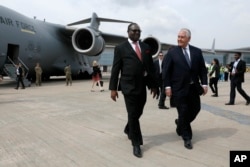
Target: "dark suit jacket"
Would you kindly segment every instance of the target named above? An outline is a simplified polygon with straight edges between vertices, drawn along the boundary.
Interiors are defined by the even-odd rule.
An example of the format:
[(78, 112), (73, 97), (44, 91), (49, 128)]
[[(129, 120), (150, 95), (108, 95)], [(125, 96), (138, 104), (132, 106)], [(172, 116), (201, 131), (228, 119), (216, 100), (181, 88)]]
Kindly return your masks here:
[(154, 61), (155, 74), (157, 85), (158, 87), (162, 87), (162, 73), (160, 73), (159, 59)]
[[(145, 85), (147, 85), (149, 89), (150, 88), (156, 88), (156, 86), (154, 74), (154, 69), (152, 57), (151, 53), (150, 48), (146, 43), (140, 42), (139, 43), (141, 49), (142, 61), (137, 57), (136, 53), (128, 41), (125, 42), (115, 47), (114, 52), (114, 57), (111, 75), (109, 87), (110, 90), (117, 90), (118, 86), (118, 82), (121, 82), (120, 83), (121, 90), (123, 94), (131, 95), (132, 94), (139, 94), (143, 91), (145, 90)], [(145, 72), (147, 73), (147, 77), (144, 76)], [(119, 73), (120, 75), (120, 81), (119, 80)]]
[[(230, 78), (233, 79), (234, 82), (244, 82), (244, 74), (246, 70), (246, 62), (242, 60), (240, 60), (237, 65), (236, 68), (236, 72), (234, 76)], [(231, 62), (230, 65), (230, 70), (229, 68), (230, 73), (232, 72), (233, 68), (234, 62)]]
[(23, 72), (24, 72), (22, 67), (18, 67), (19, 75), (16, 76), (19, 77), (23, 77)]
[(200, 49), (193, 46), (189, 45), (191, 61), (191, 66), (190, 68), (185, 58), (181, 47), (177, 46), (170, 49), (165, 56), (163, 62), (163, 77), (164, 87), (171, 87), (172, 92), (174, 97), (175, 96), (186, 96), (188, 92), (190, 86), (190, 82), (193, 82), (198, 85), (201, 82), (202, 85), (207, 85), (207, 71), (202, 53)]

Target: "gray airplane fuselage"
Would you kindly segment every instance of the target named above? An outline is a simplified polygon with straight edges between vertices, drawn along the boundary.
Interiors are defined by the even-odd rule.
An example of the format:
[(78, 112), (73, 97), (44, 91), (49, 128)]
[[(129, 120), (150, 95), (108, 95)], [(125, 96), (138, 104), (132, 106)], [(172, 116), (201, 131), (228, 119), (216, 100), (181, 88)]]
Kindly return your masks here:
[(94, 56), (90, 57), (78, 52), (73, 48), (71, 39), (71, 35), (69, 31), (65, 31), (66, 27), (61, 25), (49, 23), (47, 22), (29, 18), (25, 16), (7, 8), (0, 6), (0, 70), (3, 69), (4, 64), (8, 61), (8, 57), (15, 63), (22, 61), (29, 69), (29, 75), (33, 77), (35, 73), (34, 70), (36, 63), (40, 63), (43, 70), (43, 75), (47, 77), (52, 76), (57, 76), (64, 75), (64, 67), (69, 64), (71, 65), (72, 72), (73, 76), (78, 74), (79, 70), (86, 71), (90, 74), (92, 69), (91, 66), (91, 62), (94, 60), (99, 60), (100, 56)]

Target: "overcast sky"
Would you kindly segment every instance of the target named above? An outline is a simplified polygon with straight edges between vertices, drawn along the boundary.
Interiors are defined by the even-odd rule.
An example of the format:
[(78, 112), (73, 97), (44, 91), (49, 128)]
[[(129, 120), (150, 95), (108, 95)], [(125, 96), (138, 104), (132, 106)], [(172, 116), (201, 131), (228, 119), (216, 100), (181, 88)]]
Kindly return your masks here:
[[(94, 11), (100, 17), (118, 19), (136, 22), (140, 25), (142, 31), (141, 38), (151, 35), (157, 38), (162, 42), (176, 44), (177, 42), (177, 36), (179, 29), (184, 27), (190, 29), (192, 33), (191, 44), (203, 48), (211, 48), (213, 39), (216, 39), (215, 49), (232, 49), (250, 46), (250, 0), (218, 0), (214, 1), (208, 0), (44, 0), (40, 1), (34, 0), (1, 0), (1, 5), (5, 6), (32, 18), (36, 15), (36, 18), (41, 20), (46, 19), (45, 21), (64, 25), (90, 17)], [(127, 36), (126, 30), (128, 24), (106, 23), (101, 23), (100, 30), (106, 33), (114, 33), (120, 35)]]

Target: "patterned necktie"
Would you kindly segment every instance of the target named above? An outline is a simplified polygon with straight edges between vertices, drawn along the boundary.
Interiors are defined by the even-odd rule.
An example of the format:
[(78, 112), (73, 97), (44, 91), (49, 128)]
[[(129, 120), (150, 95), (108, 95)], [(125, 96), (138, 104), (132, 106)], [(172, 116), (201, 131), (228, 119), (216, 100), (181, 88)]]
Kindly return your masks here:
[(184, 55), (189, 66), (190, 68), (191, 66), (191, 62), (188, 54), (186, 48), (183, 48), (184, 52)]
[(137, 42), (133, 42), (133, 43), (135, 46), (135, 50), (137, 55), (140, 60), (142, 60), (141, 51), (140, 50)]

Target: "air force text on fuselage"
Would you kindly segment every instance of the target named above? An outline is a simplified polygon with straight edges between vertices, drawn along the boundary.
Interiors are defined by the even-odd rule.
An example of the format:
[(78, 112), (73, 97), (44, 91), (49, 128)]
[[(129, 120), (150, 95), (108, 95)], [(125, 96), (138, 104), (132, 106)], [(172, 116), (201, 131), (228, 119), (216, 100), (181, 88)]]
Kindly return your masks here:
[(33, 33), (33, 34), (36, 33), (34, 26), (28, 24), (17, 20), (13, 20), (13, 19), (0, 16), (0, 24), (4, 26), (15, 27), (19, 29), (24, 32)]

